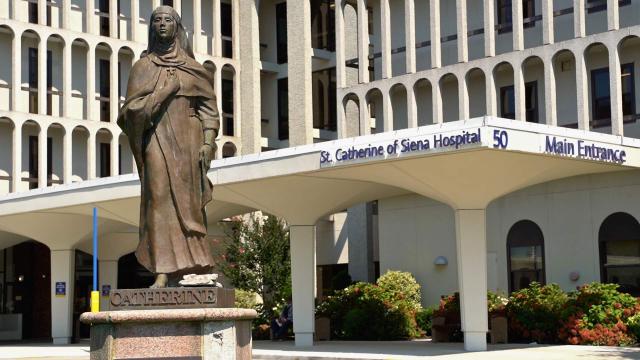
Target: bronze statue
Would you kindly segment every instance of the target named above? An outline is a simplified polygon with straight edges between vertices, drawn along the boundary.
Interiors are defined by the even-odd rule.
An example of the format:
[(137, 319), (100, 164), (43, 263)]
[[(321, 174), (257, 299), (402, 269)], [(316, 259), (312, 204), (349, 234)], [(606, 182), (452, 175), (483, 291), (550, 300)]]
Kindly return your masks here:
[(205, 205), (212, 199), (212, 185), (206, 175), (215, 151), (215, 141), (219, 127), (219, 119), (212, 77), (200, 63), (196, 62), (178, 13), (170, 6), (160, 6), (153, 11), (150, 21), (148, 49), (133, 66), (128, 82), (127, 97), (119, 115), (118, 124), (127, 136), (134, 156), (141, 183), (140, 225), (139, 244), (136, 253), (137, 260), (157, 277), (151, 288), (167, 287), (170, 280), (187, 273), (209, 272), (214, 263), (207, 237)]

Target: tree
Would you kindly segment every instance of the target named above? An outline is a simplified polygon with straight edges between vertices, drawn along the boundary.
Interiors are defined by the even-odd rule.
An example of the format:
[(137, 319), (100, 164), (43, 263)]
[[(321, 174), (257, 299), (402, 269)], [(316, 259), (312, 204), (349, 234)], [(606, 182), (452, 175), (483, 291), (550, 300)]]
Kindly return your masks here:
[(222, 259), (219, 263), (220, 270), (231, 282), (236, 288), (259, 294), (263, 300), (263, 316), (269, 317), (273, 316), (272, 309), (280, 302), (291, 294), (291, 276), (289, 231), (284, 222), (274, 216), (267, 216), (263, 218), (253, 217), (246, 221), (236, 220), (227, 223), (225, 231), (227, 236), (224, 242)]

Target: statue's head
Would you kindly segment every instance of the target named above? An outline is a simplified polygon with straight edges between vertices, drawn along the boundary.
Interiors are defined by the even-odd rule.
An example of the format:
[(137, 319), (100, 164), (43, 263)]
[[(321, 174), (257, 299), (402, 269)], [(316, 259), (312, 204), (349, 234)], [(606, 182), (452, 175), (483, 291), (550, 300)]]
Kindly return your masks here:
[(152, 13), (150, 18), (149, 35), (148, 52), (152, 52), (159, 47), (165, 48), (173, 45), (174, 43), (182, 48), (186, 54), (193, 58), (194, 56), (190, 45), (188, 41), (186, 32), (182, 24), (180, 16), (172, 7), (163, 5), (156, 8)]

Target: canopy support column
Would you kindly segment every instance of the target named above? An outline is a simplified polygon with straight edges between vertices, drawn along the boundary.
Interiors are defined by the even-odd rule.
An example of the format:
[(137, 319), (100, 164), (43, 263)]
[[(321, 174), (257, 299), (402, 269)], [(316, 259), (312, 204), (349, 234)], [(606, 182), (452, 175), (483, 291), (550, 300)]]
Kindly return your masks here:
[(457, 257), (462, 327), (464, 334), (464, 347), (466, 351), (485, 351), (487, 348), (486, 335), (488, 328), (487, 297), (487, 268), (486, 255), (487, 251), (486, 238), (486, 209), (457, 209), (455, 213), (456, 227), (456, 239)]
[(315, 236), (316, 230), (315, 225), (291, 225), (290, 230), (291, 268), (292, 283), (293, 327), (295, 335), (295, 346), (312, 346), (315, 327), (315, 317), (314, 313), (315, 305), (314, 295), (315, 289)]
[(51, 320), (53, 344), (70, 344), (73, 336), (72, 331), (74, 284), (75, 254), (75, 250), (71, 249), (67, 250), (51, 250)]

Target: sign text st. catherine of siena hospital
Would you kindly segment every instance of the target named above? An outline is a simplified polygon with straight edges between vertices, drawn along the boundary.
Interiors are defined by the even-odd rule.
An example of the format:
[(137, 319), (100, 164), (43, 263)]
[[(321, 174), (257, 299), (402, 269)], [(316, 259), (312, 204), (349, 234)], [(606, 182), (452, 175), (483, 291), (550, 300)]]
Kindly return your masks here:
[[(369, 143), (362, 140), (347, 145), (343, 142), (336, 143), (334, 147), (322, 150), (320, 154), (320, 167), (330, 167), (353, 163), (399, 158), (414, 155), (424, 155), (484, 147), (502, 150), (522, 151), (542, 154), (618, 164), (626, 164), (629, 160), (628, 148), (617, 143), (611, 143), (555, 134), (548, 134), (526, 130), (503, 127), (489, 126), (479, 126), (462, 128), (448, 131), (417, 131), (412, 134), (406, 131), (398, 131), (385, 136), (381, 139), (376, 135), (368, 136)], [(433, 130), (442, 130), (441, 126)], [(423, 129), (433, 128), (428, 126)]]

